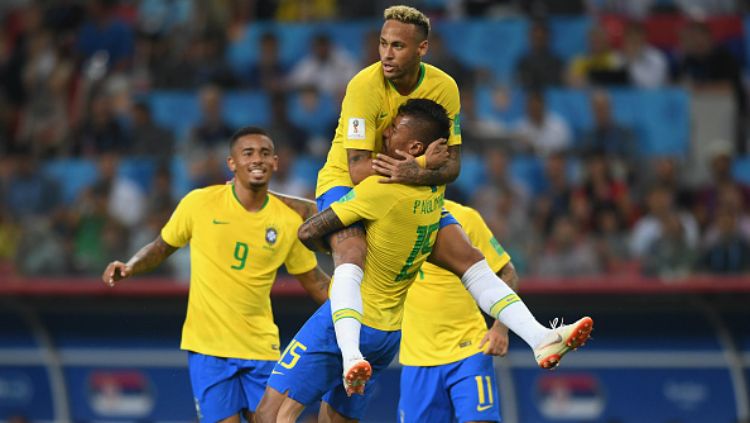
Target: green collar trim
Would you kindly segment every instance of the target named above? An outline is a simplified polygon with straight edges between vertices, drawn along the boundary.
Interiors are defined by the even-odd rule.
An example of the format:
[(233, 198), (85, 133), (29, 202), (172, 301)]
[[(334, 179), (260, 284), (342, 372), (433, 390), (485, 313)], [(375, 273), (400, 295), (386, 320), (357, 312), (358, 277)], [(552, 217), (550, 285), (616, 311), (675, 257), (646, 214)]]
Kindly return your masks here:
[[(236, 193), (235, 189), (235, 185), (233, 182), (231, 185), (232, 189), (232, 193), (234, 197), (240, 205), (244, 208), (244, 206), (241, 202)], [(263, 210), (266, 207), (270, 200), (270, 195), (266, 193), (266, 197), (263, 204), (259, 210), (258, 211), (258, 212)]]
[[(417, 83), (413, 89), (408, 93), (405, 95), (409, 95), (419, 88), (424, 79), (426, 71), (424, 64), (425, 63), (420, 63), (419, 77)], [(400, 94), (400, 93), (392, 81), (388, 80), (387, 80), (390, 85), (396, 92)]]

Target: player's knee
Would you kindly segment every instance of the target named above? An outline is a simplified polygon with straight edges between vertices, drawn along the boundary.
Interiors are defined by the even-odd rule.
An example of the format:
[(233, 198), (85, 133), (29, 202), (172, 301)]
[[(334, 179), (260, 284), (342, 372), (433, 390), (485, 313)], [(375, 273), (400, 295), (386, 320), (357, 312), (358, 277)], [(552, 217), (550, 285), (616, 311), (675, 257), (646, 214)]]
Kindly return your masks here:
[(277, 391), (269, 387), (267, 387), (255, 412), (255, 423), (276, 423), (278, 413), (285, 396)]

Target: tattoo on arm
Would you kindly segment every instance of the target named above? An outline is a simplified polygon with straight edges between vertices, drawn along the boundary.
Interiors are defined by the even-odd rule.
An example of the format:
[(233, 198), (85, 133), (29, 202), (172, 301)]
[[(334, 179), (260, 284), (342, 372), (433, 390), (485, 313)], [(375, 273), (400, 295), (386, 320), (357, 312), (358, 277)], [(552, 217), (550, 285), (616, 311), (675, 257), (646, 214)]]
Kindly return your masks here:
[(298, 235), (303, 244), (312, 250), (327, 252), (330, 248), (325, 240), (326, 235), (344, 228), (343, 224), (336, 214), (329, 208), (315, 215), (303, 223), (298, 232)]
[(177, 248), (170, 245), (165, 242), (159, 234), (156, 239), (142, 248), (129, 260), (127, 264), (132, 270), (133, 275), (150, 271), (154, 269), (173, 253)]
[(330, 277), (318, 267), (306, 273), (295, 276), (309, 295), (318, 303), (321, 304), (327, 300), (328, 296), (328, 290), (330, 282)]
[(405, 175), (405, 179), (410, 183), (416, 185), (444, 185), (453, 181), (458, 177), (460, 170), (460, 146), (451, 146), (448, 148), (449, 158), (446, 164), (436, 169), (426, 169), (416, 166), (410, 170), (409, 175)]
[(517, 291), (518, 287), (519, 278), (517, 273), (512, 263), (513, 262), (508, 262), (500, 271), (498, 274), (499, 277), (515, 291)]

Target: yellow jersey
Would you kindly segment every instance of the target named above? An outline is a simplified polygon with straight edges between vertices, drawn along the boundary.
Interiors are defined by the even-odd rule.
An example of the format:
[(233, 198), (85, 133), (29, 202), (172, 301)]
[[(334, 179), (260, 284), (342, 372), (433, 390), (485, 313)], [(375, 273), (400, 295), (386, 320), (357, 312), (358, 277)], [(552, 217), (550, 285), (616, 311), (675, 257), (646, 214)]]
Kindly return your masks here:
[(342, 222), (348, 226), (360, 220), (364, 221), (367, 237), (367, 252), (361, 290), (363, 305), (362, 323), (377, 330), (392, 331), (400, 329), (404, 303), (407, 291), (430, 252), (436, 239), (443, 202), (444, 187), (412, 186), (397, 184), (380, 184), (378, 176), (370, 176), (337, 202), (332, 204), (331, 208)]
[(160, 233), (166, 244), (181, 248), (190, 242), (191, 272), (187, 313), (182, 332), (181, 349), (213, 356), (254, 360), (279, 360), (279, 333), (273, 319), (270, 297), (270, 291), (280, 266), (285, 265), (289, 273), (298, 274), (313, 270), (317, 265), (315, 255), (298, 240), (297, 233), (303, 219), (274, 196), (269, 195), (262, 209), (256, 212), (247, 211), (236, 196), (233, 185), (227, 184), (194, 190), (183, 198)]
[[(451, 363), (471, 356), (479, 352), (479, 344), (487, 331), (487, 325), (483, 316), (472, 297), (462, 284), (460, 279), (452, 273), (430, 263), (424, 263), (416, 282), (412, 286), (407, 295), (403, 320), (400, 353), (400, 361), (403, 365), (418, 366), (433, 366)], [(510, 257), (497, 241), (479, 214), (475, 210), (451, 201), (445, 201), (445, 206), (463, 227), (473, 245), (481, 250), (493, 271), (498, 272), (510, 261)]]
[(420, 69), (420, 79), (415, 89), (407, 95), (401, 95), (384, 76), (381, 63), (377, 62), (361, 70), (348, 84), (335, 134), (325, 164), (318, 174), (316, 193), (316, 198), (335, 186), (352, 187), (352, 183), (348, 168), (347, 149), (369, 150), (376, 153), (382, 150), (382, 133), (395, 117), (400, 106), (411, 98), (425, 98), (435, 101), (444, 107), (452, 121), (450, 136), (448, 141), (449, 145), (461, 145), (460, 114), (460, 100), (458, 87), (452, 77), (434, 66), (422, 63)]

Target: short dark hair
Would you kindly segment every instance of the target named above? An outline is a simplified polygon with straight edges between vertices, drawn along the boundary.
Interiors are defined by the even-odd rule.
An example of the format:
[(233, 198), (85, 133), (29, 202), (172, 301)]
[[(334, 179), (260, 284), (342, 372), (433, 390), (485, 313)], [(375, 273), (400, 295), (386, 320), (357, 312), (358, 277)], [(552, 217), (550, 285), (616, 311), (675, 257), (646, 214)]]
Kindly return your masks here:
[(229, 146), (230, 151), (234, 146), (237, 140), (242, 137), (249, 135), (261, 135), (266, 137), (270, 140), (273, 146), (273, 141), (267, 131), (259, 127), (251, 126), (247, 126), (239, 129), (232, 135), (230, 139)]
[(445, 108), (433, 100), (421, 98), (417, 98), (409, 100), (398, 108), (398, 115), (407, 115), (418, 119), (419, 125), (419, 132), (418, 136), (420, 141), (427, 145), (440, 138), (449, 138), (450, 134), (451, 119), (449, 117)]

